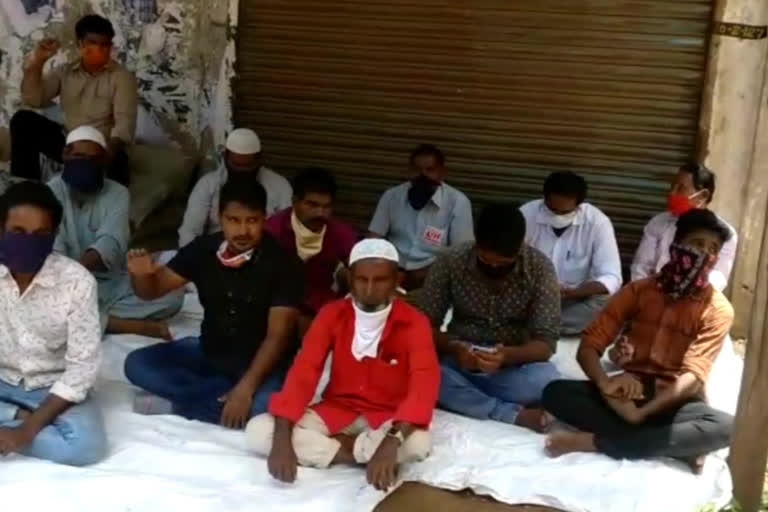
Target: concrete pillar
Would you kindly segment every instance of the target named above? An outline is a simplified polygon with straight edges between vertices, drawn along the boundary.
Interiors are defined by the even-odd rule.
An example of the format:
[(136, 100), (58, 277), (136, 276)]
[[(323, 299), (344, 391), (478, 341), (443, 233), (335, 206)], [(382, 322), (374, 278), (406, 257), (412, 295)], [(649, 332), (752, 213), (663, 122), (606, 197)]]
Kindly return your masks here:
[[(714, 8), (715, 30), (712, 37), (701, 110), (699, 156), (718, 175), (717, 190), (711, 207), (740, 233), (739, 253), (731, 289), (737, 316), (733, 333), (734, 337), (745, 337), (748, 331), (756, 278), (756, 263), (762, 241), (765, 208), (760, 206), (765, 199), (765, 173), (751, 167), (755, 157), (758, 123), (761, 109), (768, 52), (768, 39), (749, 39), (717, 34), (718, 22), (760, 26), (768, 25), (768, 2), (764, 0), (716, 0)], [(764, 145), (768, 140), (764, 137), (758, 143)]]

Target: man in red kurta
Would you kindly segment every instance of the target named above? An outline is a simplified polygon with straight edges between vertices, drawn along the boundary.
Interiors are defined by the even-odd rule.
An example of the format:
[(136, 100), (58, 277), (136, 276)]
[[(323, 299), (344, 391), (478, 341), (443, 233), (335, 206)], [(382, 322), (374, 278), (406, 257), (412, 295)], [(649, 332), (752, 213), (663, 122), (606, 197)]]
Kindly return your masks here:
[[(268, 413), (251, 420), (246, 429), (249, 448), (268, 457), (269, 471), (276, 478), (290, 483), (295, 480), (298, 465), (324, 468), (333, 463), (366, 464), (369, 483), (384, 491), (394, 483), (398, 464), (425, 458), (430, 451), (431, 437), (428, 431), (439, 392), (440, 370), (428, 319), (416, 309), (394, 297), (398, 279), (398, 255), (393, 245), (384, 239), (368, 239), (357, 243), (350, 256), (351, 297), (330, 303), (321, 310), (305, 336), (302, 348), (289, 372), (282, 391), (272, 396)], [(309, 407), (324, 368), (326, 359), (332, 353), (331, 376), (321, 401)]]
[(317, 312), (326, 304), (343, 296), (347, 289), (347, 264), (351, 250), (360, 238), (356, 230), (352, 227), (332, 217), (332, 209), (336, 194), (337, 186), (334, 176), (327, 170), (319, 168), (310, 168), (298, 173), (293, 182), (294, 199), (292, 207), (278, 212), (268, 219), (266, 228), (278, 241), (285, 251), (297, 254), (305, 264), (307, 279), (307, 292), (303, 314), (307, 318), (306, 327)]

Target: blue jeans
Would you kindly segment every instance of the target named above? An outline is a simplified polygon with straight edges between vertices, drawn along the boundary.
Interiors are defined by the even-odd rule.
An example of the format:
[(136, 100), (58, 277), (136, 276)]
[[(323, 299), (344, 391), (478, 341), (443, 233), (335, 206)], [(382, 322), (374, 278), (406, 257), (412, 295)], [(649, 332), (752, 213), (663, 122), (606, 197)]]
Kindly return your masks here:
[[(135, 385), (171, 402), (174, 413), (189, 419), (219, 424), (224, 404), (218, 400), (237, 384), (238, 379), (223, 374), (213, 368), (203, 353), (198, 338), (191, 337), (167, 343), (160, 343), (136, 350), (129, 354), (125, 362), (125, 374), (129, 381)], [(251, 417), (267, 412), (269, 397), (281, 389), (286, 372), (282, 369), (274, 372), (263, 382), (254, 397), (251, 409)]]
[[(84, 466), (98, 462), (107, 455), (107, 442), (102, 414), (98, 405), (89, 397), (83, 402), (72, 406), (59, 416), (49, 425), (39, 432), (30, 446), (21, 453), (28, 456), (73, 466)], [(33, 411), (40, 407), (49, 394), (49, 388), (26, 391), (22, 385), (14, 386), (0, 380), (0, 428), (14, 428), (20, 426), (22, 421), (14, 419), (20, 408)]]
[(447, 356), (441, 362), (441, 380), (439, 404), (444, 409), (479, 419), (489, 419), (514, 424), (520, 410), (526, 406), (539, 403), (544, 389), (550, 382), (559, 378), (559, 374), (554, 365), (548, 362), (531, 363), (520, 366), (505, 368), (491, 374), (470, 372), (460, 368), (453, 357)]

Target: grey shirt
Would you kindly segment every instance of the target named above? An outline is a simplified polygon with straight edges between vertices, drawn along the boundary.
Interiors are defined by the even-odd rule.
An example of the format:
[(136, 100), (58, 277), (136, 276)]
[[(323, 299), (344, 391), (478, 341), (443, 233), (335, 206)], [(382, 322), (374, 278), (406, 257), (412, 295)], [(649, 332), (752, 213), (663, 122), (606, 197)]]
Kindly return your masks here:
[(456, 339), (473, 343), (488, 345), (502, 344), (511, 346), (524, 344), (533, 339), (547, 342), (555, 351), (560, 329), (560, 289), (553, 265), (545, 255), (528, 245), (523, 245), (512, 272), (501, 280), (490, 280), (478, 271), (474, 251), (474, 242), (463, 244), (440, 255), (430, 271), (422, 291), (421, 302), (422, 310), (429, 316), (434, 327), (441, 325), (449, 308), (453, 307), (453, 317), (447, 331)]
[(447, 247), (474, 240), (472, 213), (470, 200), (463, 193), (444, 182), (423, 209), (415, 210), (409, 203), (407, 198), (411, 183), (407, 182), (386, 191), (381, 198), (369, 227), (369, 231), (387, 238), (395, 245), (399, 253), (401, 266), (408, 270), (416, 270), (424, 268), (432, 264), (438, 254)]

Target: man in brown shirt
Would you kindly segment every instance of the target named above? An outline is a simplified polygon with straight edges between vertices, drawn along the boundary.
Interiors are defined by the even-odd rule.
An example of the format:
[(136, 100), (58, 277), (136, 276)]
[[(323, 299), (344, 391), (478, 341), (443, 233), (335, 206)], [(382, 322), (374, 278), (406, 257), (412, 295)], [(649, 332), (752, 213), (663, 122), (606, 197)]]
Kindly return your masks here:
[[(727, 299), (709, 283), (708, 278), (722, 246), (731, 237), (730, 230), (709, 210), (693, 210), (679, 217), (674, 244), (670, 248), (670, 260), (657, 275), (630, 284), (617, 293), (583, 335), (577, 358), (589, 381), (555, 381), (544, 390), (543, 401), (546, 409), (560, 419), (578, 428), (581, 432), (552, 434), (547, 441), (547, 450), (554, 456), (577, 451), (597, 451), (612, 457), (630, 459), (665, 456), (683, 459), (691, 464), (695, 472), (700, 470), (703, 456), (728, 445), (733, 417), (708, 406), (704, 400), (704, 390), (710, 370), (733, 321), (733, 310)], [(605, 350), (619, 335), (626, 324), (628, 328), (623, 343), (632, 348), (623, 353), (622, 367), (626, 371), (610, 377), (602, 367), (600, 359)]]
[(128, 180), (125, 147), (133, 141), (136, 125), (138, 94), (134, 76), (110, 58), (114, 30), (109, 20), (96, 15), (87, 15), (77, 22), (75, 29), (81, 59), (59, 66), (43, 76), (44, 65), (59, 49), (58, 41), (51, 39), (42, 40), (26, 63), (21, 89), (24, 103), (33, 108), (45, 108), (58, 96), (64, 119), (64, 127), (31, 110), (21, 110), (14, 115), (10, 123), (12, 144), (11, 169), (13, 175), (31, 179), (41, 179), (39, 160), (40, 153), (61, 163), (66, 133), (84, 125), (92, 126), (100, 130), (108, 142), (111, 161), (107, 176), (125, 185)]

